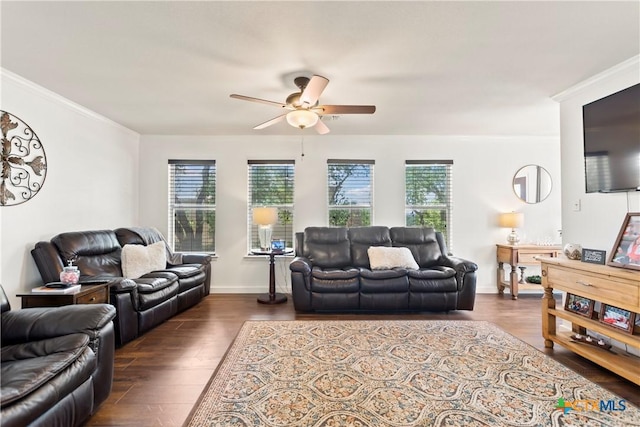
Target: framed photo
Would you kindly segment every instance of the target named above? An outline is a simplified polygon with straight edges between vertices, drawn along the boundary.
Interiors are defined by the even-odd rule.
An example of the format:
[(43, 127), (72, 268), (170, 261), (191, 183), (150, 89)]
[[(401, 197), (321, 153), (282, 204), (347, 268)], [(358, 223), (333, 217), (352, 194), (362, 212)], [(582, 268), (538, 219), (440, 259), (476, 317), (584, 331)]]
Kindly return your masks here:
[(633, 332), (635, 321), (635, 313), (602, 303), (601, 306), (599, 316), (599, 321), (607, 325), (621, 330), (630, 334), (634, 333)]
[(569, 311), (585, 317), (592, 318), (593, 316), (595, 301), (590, 299), (569, 293), (567, 293), (564, 307), (566, 311)]
[(627, 213), (608, 260), (607, 264), (611, 266), (640, 270), (640, 212), (635, 213)]

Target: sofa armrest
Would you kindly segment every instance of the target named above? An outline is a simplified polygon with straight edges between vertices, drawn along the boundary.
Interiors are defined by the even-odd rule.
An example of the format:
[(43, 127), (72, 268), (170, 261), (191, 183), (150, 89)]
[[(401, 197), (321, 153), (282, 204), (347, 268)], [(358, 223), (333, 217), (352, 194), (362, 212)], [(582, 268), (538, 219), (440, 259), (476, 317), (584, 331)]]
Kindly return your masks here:
[(111, 294), (127, 293), (131, 293), (137, 290), (137, 283), (131, 279), (121, 278), (113, 279), (109, 282), (109, 289)]
[(290, 270), (293, 272), (301, 273), (305, 276), (311, 275), (310, 274), (313, 266), (310, 260), (304, 257), (298, 256), (293, 259), (289, 266)]
[(48, 307), (24, 309), (6, 312), (2, 316), (1, 320), (2, 326), (2, 345), (28, 342), (76, 333), (85, 333), (93, 340), (105, 326), (114, 319), (117, 310), (110, 304), (80, 304), (58, 307)]
[(464, 273), (477, 271), (478, 267), (476, 263), (457, 257), (451, 256), (443, 258), (445, 265), (454, 269), (460, 273)]
[(475, 299), (477, 275), (476, 274), (478, 267), (476, 263), (458, 257), (450, 256), (444, 258), (444, 264), (456, 270), (456, 277), (458, 289), (457, 310), (473, 310)]
[(189, 253), (187, 254), (182, 254), (182, 260), (184, 264), (210, 264), (212, 258), (211, 254)]

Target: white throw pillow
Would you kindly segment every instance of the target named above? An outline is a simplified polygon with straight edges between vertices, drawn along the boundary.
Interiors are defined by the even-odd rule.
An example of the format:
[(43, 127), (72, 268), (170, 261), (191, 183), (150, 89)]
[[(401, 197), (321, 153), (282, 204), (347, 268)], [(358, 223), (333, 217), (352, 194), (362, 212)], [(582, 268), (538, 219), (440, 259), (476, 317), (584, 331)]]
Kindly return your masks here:
[(166, 250), (164, 242), (157, 242), (147, 246), (135, 244), (127, 244), (123, 246), (121, 257), (123, 276), (130, 279), (138, 278), (145, 274), (158, 270), (162, 270), (166, 268)]
[(403, 247), (391, 247), (373, 246), (368, 248), (368, 253), (370, 264), (372, 270), (389, 269), (396, 267), (411, 269), (420, 269), (409, 248)]

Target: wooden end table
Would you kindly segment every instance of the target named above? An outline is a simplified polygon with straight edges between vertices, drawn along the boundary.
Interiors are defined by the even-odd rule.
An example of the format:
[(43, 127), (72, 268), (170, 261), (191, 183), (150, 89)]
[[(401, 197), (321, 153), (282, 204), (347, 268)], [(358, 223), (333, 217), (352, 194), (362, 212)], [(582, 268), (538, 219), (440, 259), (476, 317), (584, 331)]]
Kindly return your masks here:
[(78, 304), (91, 304), (108, 303), (109, 297), (108, 283), (103, 283), (82, 285), (81, 290), (72, 294), (50, 294), (28, 293), (17, 294), (22, 300), (22, 308), (43, 307), (53, 307)]

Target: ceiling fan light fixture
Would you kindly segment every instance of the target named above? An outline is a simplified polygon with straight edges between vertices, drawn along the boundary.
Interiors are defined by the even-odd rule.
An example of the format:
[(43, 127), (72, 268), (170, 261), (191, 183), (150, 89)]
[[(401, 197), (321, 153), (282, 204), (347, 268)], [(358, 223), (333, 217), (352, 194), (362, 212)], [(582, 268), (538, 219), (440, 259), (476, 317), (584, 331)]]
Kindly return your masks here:
[(303, 109), (300, 109), (289, 112), (286, 116), (286, 121), (292, 126), (297, 128), (304, 129), (308, 127), (313, 127), (319, 121), (319, 116), (315, 113), (309, 110)]

